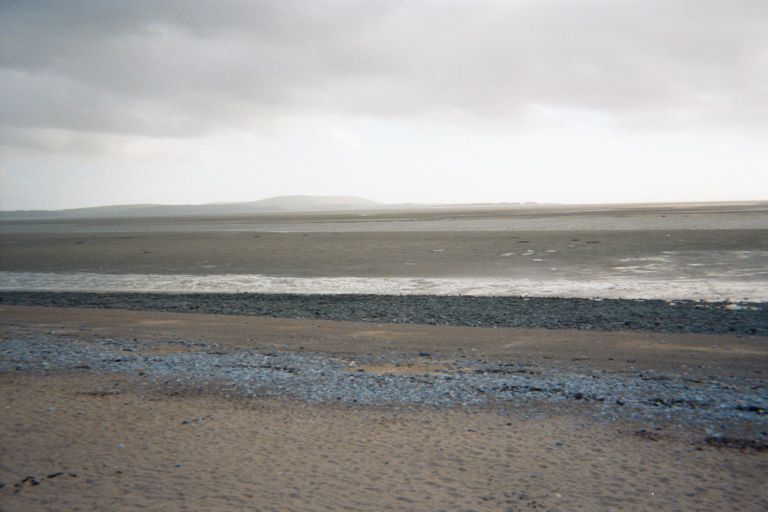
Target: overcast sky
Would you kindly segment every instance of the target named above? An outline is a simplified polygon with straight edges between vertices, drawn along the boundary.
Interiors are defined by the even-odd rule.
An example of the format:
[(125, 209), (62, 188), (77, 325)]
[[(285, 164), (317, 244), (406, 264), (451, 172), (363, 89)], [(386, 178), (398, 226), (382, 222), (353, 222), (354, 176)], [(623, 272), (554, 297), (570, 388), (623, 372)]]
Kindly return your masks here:
[(386, 202), (622, 202), (768, 199), (768, 0), (566, 0), (320, 1), (316, 0), (119, 2), (6, 0), (0, 3), (0, 209), (59, 208), (122, 203), (192, 203), (253, 200), (280, 194), (352, 194)]

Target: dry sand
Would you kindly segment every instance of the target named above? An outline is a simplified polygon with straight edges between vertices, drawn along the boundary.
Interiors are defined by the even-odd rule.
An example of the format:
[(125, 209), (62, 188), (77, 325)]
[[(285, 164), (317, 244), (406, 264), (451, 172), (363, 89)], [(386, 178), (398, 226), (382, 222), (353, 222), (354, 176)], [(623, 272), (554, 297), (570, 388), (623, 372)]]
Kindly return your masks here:
[[(697, 447), (676, 439), (642, 437), (615, 425), (610, 428), (573, 416), (542, 411), (538, 418), (524, 420), (490, 411), (472, 412), (420, 409), (398, 410), (306, 404), (275, 400), (247, 400), (145, 387), (140, 380), (72, 374), (68, 375), (0, 375), (0, 460), (0, 478), (7, 484), (0, 491), (0, 509), (10, 511), (47, 510), (653, 510), (765, 510), (768, 504), (765, 482), (768, 460), (765, 454)], [(32, 475), (40, 485), (21, 480)]]
[[(712, 447), (698, 442), (682, 429), (640, 432), (628, 421), (601, 422), (586, 413), (587, 403), (560, 407), (542, 405), (514, 408), (498, 405), (478, 409), (348, 406), (262, 398), (246, 399), (214, 390), (154, 384), (138, 375), (103, 375), (85, 370), (40, 373), (12, 372), (0, 376), (0, 510), (563, 510), (765, 510), (768, 506), (768, 452)], [(138, 338), (146, 351), (178, 350), (177, 339), (214, 339), (226, 346), (320, 351), (339, 354), (433, 349), (440, 360), (449, 360), (461, 350), (475, 351), (487, 358), (527, 359), (563, 368), (588, 362), (592, 367), (618, 372), (625, 368), (663, 368), (667, 371), (731, 372), (762, 378), (768, 351), (764, 338), (709, 336), (382, 325), (264, 318), (3, 306), (0, 317), (5, 333), (17, 329), (87, 339), (91, 337)]]

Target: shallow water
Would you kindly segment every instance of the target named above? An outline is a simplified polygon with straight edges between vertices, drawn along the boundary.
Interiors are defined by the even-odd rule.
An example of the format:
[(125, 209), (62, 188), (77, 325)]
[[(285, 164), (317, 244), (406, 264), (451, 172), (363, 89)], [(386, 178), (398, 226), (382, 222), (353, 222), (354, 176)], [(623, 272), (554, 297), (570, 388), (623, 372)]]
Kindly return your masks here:
[(399, 277), (378, 278), (358, 277), (283, 277), (254, 274), (215, 274), (199, 275), (177, 274), (106, 274), (83, 272), (59, 273), (37, 272), (0, 272), (0, 290), (47, 291), (153, 292), (268, 293), (325, 294), (434, 295), (565, 297), (646, 299), (768, 302), (768, 287), (764, 281), (711, 280), (679, 278), (675, 280), (642, 279), (630, 276), (622, 276), (599, 280), (468, 278), (421, 278)]

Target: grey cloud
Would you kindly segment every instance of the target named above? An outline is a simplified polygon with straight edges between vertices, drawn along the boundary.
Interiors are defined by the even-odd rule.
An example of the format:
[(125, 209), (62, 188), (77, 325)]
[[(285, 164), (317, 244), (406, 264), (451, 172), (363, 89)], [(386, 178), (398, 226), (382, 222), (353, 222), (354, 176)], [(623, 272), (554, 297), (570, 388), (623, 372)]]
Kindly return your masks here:
[(7, 133), (52, 129), (95, 134), (134, 134), (152, 136), (190, 136), (223, 127), (263, 124), (282, 117), (319, 113), (389, 117), (431, 117), (454, 111), (471, 118), (515, 122), (533, 105), (587, 109), (609, 113), (630, 124), (692, 123), (765, 126), (768, 121), (768, 5), (764, 0), (720, 1), (657, 0), (577, 1), (346, 1), (276, 0), (272, 1), (4, 2), (0, 10), (0, 124), (6, 144), (18, 141)]

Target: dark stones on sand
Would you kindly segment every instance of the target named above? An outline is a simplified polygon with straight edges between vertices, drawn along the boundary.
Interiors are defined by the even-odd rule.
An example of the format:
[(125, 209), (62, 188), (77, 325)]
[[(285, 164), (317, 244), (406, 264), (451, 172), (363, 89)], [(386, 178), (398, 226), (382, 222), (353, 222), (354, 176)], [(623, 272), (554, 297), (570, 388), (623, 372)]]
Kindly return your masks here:
[(426, 296), (257, 294), (221, 294), (211, 293), (189, 294), (53, 292), (0, 292), (0, 304), (33, 305), (63, 307), (86, 307), (216, 314), (259, 315), (287, 318), (315, 318), (333, 320), (384, 323), (409, 323), (466, 326), (598, 330), (604, 331), (627, 330), (680, 333), (715, 333), (745, 335), (768, 335), (768, 303), (745, 303), (739, 308), (726, 308), (730, 303), (716, 302), (610, 299), (597, 300), (576, 298), (532, 297)]
[(22, 491), (25, 485), (28, 484), (31, 486), (35, 486), (40, 485), (41, 481), (34, 476), (27, 476), (15, 484), (14, 485), (14, 493), (18, 493)]
[(763, 440), (738, 438), (717, 435), (719, 436), (710, 436), (705, 438), (704, 442), (708, 445), (720, 448), (728, 448), (737, 449), (743, 451), (749, 450), (760, 451), (764, 451), (768, 450), (768, 442)]
[(202, 423), (208, 420), (213, 419), (213, 417), (209, 415), (205, 415), (207, 416), (200, 416), (195, 418), (182, 420), (180, 424), (186, 425), (196, 423)]

